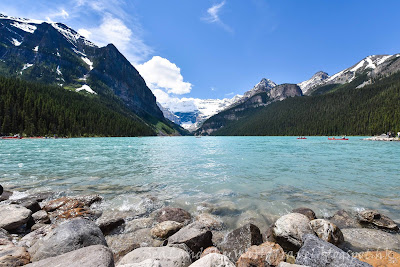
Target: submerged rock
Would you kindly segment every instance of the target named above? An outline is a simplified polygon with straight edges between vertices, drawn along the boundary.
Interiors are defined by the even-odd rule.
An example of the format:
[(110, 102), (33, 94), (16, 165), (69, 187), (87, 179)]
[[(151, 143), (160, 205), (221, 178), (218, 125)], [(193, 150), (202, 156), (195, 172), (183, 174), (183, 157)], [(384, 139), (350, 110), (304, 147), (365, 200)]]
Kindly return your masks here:
[(123, 266), (125, 265), (130, 266), (130, 264), (141, 263), (146, 260), (158, 261), (161, 267), (186, 267), (191, 264), (190, 255), (185, 251), (181, 249), (172, 247), (142, 247), (134, 250), (125, 256), (121, 259), (117, 266)]
[(196, 217), (196, 221), (201, 224), (205, 226), (208, 230), (220, 230), (224, 229), (224, 222), (218, 217), (208, 213), (203, 213)]
[(296, 264), (311, 266), (338, 267), (346, 267), (350, 266), (355, 267), (366, 267), (371, 265), (360, 261), (352, 257), (347, 253), (341, 250), (332, 244), (327, 242), (320, 239), (314, 235), (309, 234), (305, 234), (303, 237), (304, 244), (298, 252), (296, 260)]
[(310, 223), (311, 227), (315, 233), (316, 233), (319, 238), (327, 242), (337, 245), (343, 242), (344, 238), (342, 233), (340, 229), (334, 224), (326, 220), (322, 219), (315, 219), (317, 220), (312, 220)]
[(184, 225), (180, 223), (173, 221), (165, 221), (163, 222), (158, 224), (154, 226), (151, 230), (151, 235), (156, 238), (165, 239), (169, 237), (179, 231)]
[(81, 248), (94, 245), (102, 245), (107, 246), (106, 241), (99, 227), (89, 220), (83, 219), (74, 219), (62, 223), (49, 234), (42, 239), (37, 241), (29, 250), (32, 257), (32, 261), (38, 261), (46, 258), (53, 257)]
[(229, 258), (224, 255), (215, 253), (211, 253), (201, 258), (189, 266), (192, 267), (235, 267), (235, 264), (230, 261)]
[(367, 210), (359, 212), (358, 216), (361, 223), (368, 223), (375, 226), (379, 228), (395, 231), (398, 231), (399, 229), (398, 225), (391, 219), (388, 217), (380, 213), (379, 211), (375, 210)]
[(303, 235), (308, 234), (315, 234), (310, 225), (308, 217), (302, 214), (298, 213), (290, 213), (279, 218), (275, 223), (272, 228), (272, 233), (277, 243), (281, 245), (285, 250), (290, 251), (297, 251), (302, 246), (303, 242)]
[(30, 261), (30, 256), (26, 249), (26, 248), (16, 246), (11, 243), (4, 245), (0, 245), (0, 266), (20, 266), (28, 264)]
[(109, 267), (114, 267), (114, 262), (112, 253), (109, 248), (101, 245), (94, 245), (75, 250), (58, 256), (54, 257), (47, 258), (27, 265), (27, 267), (57, 266), (58, 267), (83, 266)]
[(340, 247), (346, 251), (350, 250), (354, 252), (359, 252), (371, 250), (382, 250), (386, 249), (395, 251), (400, 252), (400, 244), (399, 235), (393, 234), (388, 233), (377, 229), (359, 228), (352, 228), (350, 229), (342, 229), (345, 241)]
[(252, 224), (247, 224), (229, 233), (226, 237), (224, 241), (219, 246), (223, 253), (223, 254), (227, 256), (231, 261), (236, 262), (241, 255), (249, 248), (254, 245), (259, 245), (263, 243), (263, 239), (260, 231), (258, 227)]
[(292, 209), (292, 213), (299, 213), (304, 215), (308, 217), (310, 221), (313, 220), (317, 219), (317, 218), (314, 211), (308, 208), (300, 207), (302, 208), (297, 208), (293, 210)]
[(187, 224), (191, 221), (191, 217), (190, 213), (180, 208), (176, 208), (166, 207), (156, 212), (155, 217), (156, 221), (160, 223), (166, 221), (173, 221), (185, 224)]
[(168, 244), (184, 244), (188, 246), (193, 253), (192, 258), (197, 260), (200, 256), (202, 251), (207, 248), (213, 245), (212, 242), (212, 232), (200, 224), (196, 223), (191, 223), (193, 224), (188, 225), (181, 229), (176, 233), (168, 238)]
[(338, 210), (332, 217), (328, 218), (329, 221), (333, 223), (341, 229), (348, 228), (361, 228), (362, 226), (359, 222), (356, 216), (352, 212), (344, 210)]
[(255, 266), (259, 267), (270, 266), (278, 266), (280, 262), (282, 262), (286, 259), (285, 253), (280, 245), (270, 242), (266, 242), (258, 246), (251, 246), (245, 253), (241, 255), (237, 263), (237, 267), (250, 267)]
[(28, 209), (18, 205), (11, 204), (7, 205), (1, 205), (0, 208), (0, 228), (2, 228), (6, 230), (13, 230), (27, 223), (31, 216), (32, 212)]

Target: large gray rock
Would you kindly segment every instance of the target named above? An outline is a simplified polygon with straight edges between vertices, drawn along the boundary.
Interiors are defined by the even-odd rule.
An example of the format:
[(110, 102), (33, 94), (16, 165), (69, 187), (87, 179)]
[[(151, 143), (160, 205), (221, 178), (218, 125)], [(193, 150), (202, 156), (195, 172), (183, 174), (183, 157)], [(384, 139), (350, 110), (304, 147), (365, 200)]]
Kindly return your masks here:
[(22, 247), (18, 247), (12, 244), (13, 243), (9, 243), (4, 245), (0, 245), (0, 266), (21, 266), (29, 263), (30, 259), (30, 257), (26, 249)]
[(311, 227), (309, 223), (310, 221), (307, 216), (299, 213), (290, 213), (279, 218), (275, 223), (272, 228), (272, 233), (275, 239), (282, 247), (284, 249), (288, 251), (297, 251), (302, 246), (303, 242), (302, 235), (309, 234), (315, 234)]
[(130, 264), (141, 263), (146, 260), (158, 261), (161, 267), (186, 267), (191, 264), (190, 255), (185, 251), (181, 249), (172, 247), (142, 247), (134, 250), (122, 258), (118, 264), (118, 266), (136, 266)]
[(41, 267), (45, 266), (58, 267), (83, 266), (104, 267), (114, 267), (114, 262), (112, 253), (109, 248), (101, 245), (96, 245), (92, 246), (86, 247), (80, 249), (69, 252), (58, 256), (45, 259), (26, 265), (28, 267)]
[(168, 245), (175, 244), (186, 244), (190, 249), (193, 253), (192, 258), (197, 260), (200, 256), (202, 251), (209, 247), (213, 245), (212, 242), (212, 233), (206, 228), (202, 225), (197, 223), (192, 223), (183, 228), (173, 235), (168, 238)]
[(353, 228), (351, 229), (342, 229), (345, 241), (340, 247), (346, 251), (350, 250), (356, 252), (368, 251), (379, 250), (386, 250), (386, 249), (395, 251), (400, 252), (400, 244), (399, 235), (395, 234), (391, 234), (377, 229), (359, 228)]
[(187, 224), (191, 221), (191, 217), (190, 213), (180, 208), (176, 208), (166, 207), (155, 213), (155, 218), (157, 222), (170, 221), (175, 221), (180, 223)]
[(158, 224), (154, 226), (151, 230), (151, 235), (156, 238), (165, 239), (169, 237), (179, 231), (184, 225), (180, 223), (173, 221), (165, 221), (163, 222)]
[(332, 267), (350, 267), (348, 266), (357, 267), (370, 266), (368, 263), (362, 262), (355, 258), (351, 256), (337, 247), (331, 244), (320, 239), (314, 235), (308, 234), (303, 235), (303, 241), (304, 243), (297, 255), (296, 264), (311, 266)]
[(340, 229), (334, 224), (326, 220), (322, 219), (315, 219), (310, 222), (311, 227), (318, 237), (325, 241), (326, 241), (335, 245), (337, 245), (343, 242), (344, 238), (342, 233)]
[(108, 215), (110, 214), (106, 213), (96, 220), (96, 223), (99, 227), (103, 233), (105, 235), (106, 235), (117, 229), (117, 228), (121, 226), (125, 223), (125, 219), (123, 217), (115, 216), (110, 216)]
[(366, 211), (362, 211), (358, 214), (360, 222), (370, 224), (379, 228), (385, 229), (393, 231), (398, 231), (399, 229), (398, 225), (391, 219), (388, 217), (380, 213), (379, 211), (375, 210), (364, 210)]
[(57, 226), (52, 224), (53, 225), (45, 225), (42, 227), (33, 231), (26, 235), (19, 241), (18, 245), (24, 247), (29, 248), (33, 246), (37, 241), (43, 238), (52, 232), (52, 230)]
[(13, 230), (27, 223), (31, 216), (32, 212), (28, 209), (24, 207), (17, 205), (11, 204), (9, 205), (1, 205), (0, 208), (0, 228), (2, 228), (6, 230)]
[(240, 256), (248, 250), (251, 246), (255, 245), (259, 245), (263, 243), (263, 239), (258, 227), (252, 224), (247, 224), (229, 233), (219, 247), (222, 250), (223, 254), (227, 256), (231, 261), (236, 262)]
[(47, 224), (50, 223), (50, 219), (46, 211), (42, 210), (41, 210), (32, 214), (32, 217), (35, 223)]
[(235, 267), (235, 264), (230, 261), (229, 258), (224, 255), (216, 253), (211, 253), (194, 262), (194, 263), (189, 266), (192, 267)]
[(37, 242), (28, 250), (32, 257), (32, 261), (38, 261), (46, 258), (53, 257), (78, 249), (94, 245), (102, 245), (107, 246), (106, 241), (99, 227), (91, 221), (84, 219), (74, 219), (62, 223), (49, 234)]

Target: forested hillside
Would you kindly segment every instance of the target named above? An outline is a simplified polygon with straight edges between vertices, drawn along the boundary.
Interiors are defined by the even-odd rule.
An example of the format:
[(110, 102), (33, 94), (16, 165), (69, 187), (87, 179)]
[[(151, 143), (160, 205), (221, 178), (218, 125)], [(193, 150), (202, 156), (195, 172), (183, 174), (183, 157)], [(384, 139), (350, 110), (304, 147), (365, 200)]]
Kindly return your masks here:
[[(237, 120), (231, 121), (224, 121), (226, 125), (212, 134), (215, 135), (339, 135), (374, 135), (389, 131), (400, 131), (400, 72), (389, 77), (380, 80), (376, 79), (373, 84), (360, 88), (356, 88), (360, 81), (356, 81), (342, 85), (329, 85), (318, 90), (311, 96), (289, 98), (283, 101), (273, 103), (267, 106), (248, 110)], [(223, 119), (222, 113), (210, 119)]]
[(133, 113), (112, 101), (92, 95), (86, 95), (66, 90), (57, 86), (51, 86), (37, 83), (22, 81), (18, 79), (0, 77), (0, 126), (1, 133), (5, 135), (12, 134), (23, 134), (29, 136), (38, 136), (53, 135), (74, 137), (85, 136), (133, 136), (156, 135), (155, 131)]

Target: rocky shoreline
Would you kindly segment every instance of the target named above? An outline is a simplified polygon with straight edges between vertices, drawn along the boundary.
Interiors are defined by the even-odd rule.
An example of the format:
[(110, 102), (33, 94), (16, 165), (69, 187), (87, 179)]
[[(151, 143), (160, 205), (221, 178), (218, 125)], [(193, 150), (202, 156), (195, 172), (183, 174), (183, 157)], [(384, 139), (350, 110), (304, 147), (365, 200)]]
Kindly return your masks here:
[[(279, 218), (272, 224), (266, 227), (248, 223), (231, 231), (217, 215), (205, 212), (195, 216), (180, 208), (166, 206), (154, 205), (151, 198), (143, 200), (152, 208), (137, 212), (124, 211), (99, 208), (103, 198), (98, 195), (72, 196), (60, 197), (48, 192), (15, 197), (12, 192), (4, 191), (0, 198), (0, 266), (93, 266), (144, 267), (175, 266), (180, 267), (235, 266), (243, 267), (264, 266), (400, 266), (400, 240), (399, 225), (388, 217), (375, 210), (366, 210), (356, 213), (350, 211), (340, 210), (328, 218), (317, 218), (314, 212), (307, 208), (299, 208)], [(263, 233), (260, 229), (269, 229)]]

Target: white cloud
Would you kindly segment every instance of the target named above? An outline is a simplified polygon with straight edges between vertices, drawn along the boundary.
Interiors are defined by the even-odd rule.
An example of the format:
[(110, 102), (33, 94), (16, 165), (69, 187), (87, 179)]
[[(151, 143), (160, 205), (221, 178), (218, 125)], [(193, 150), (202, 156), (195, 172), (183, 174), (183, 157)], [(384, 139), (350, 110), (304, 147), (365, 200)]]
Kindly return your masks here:
[(88, 30), (84, 29), (80, 29), (79, 28), (78, 33), (88, 39), (90, 39), (91, 34), (93, 34)]
[(192, 88), (192, 84), (188, 82), (184, 82), (184, 80), (180, 68), (176, 64), (172, 63), (167, 59), (155, 55), (152, 59), (142, 64), (136, 66), (137, 69), (146, 82), (150, 89), (154, 91), (158, 89), (164, 90), (166, 93), (171, 94), (180, 95), (190, 93)]
[(225, 0), (220, 3), (212, 6), (207, 10), (207, 16), (203, 17), (203, 20), (209, 23), (214, 23), (220, 26), (225, 30), (232, 33), (233, 32), (232, 28), (227, 25), (220, 19), (220, 15), (219, 15), (222, 8), (225, 6), (226, 2)]

